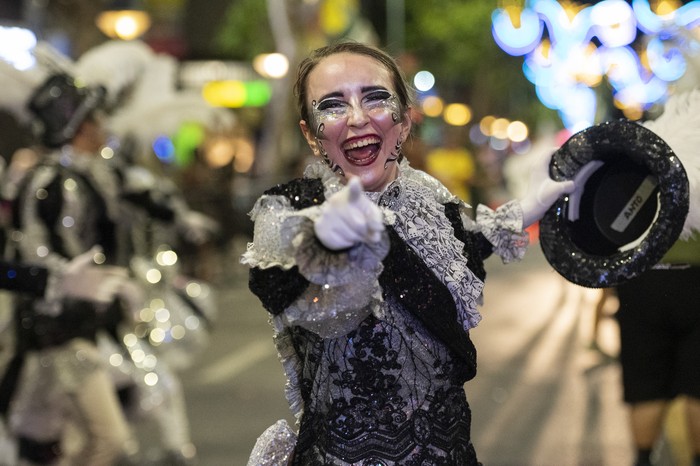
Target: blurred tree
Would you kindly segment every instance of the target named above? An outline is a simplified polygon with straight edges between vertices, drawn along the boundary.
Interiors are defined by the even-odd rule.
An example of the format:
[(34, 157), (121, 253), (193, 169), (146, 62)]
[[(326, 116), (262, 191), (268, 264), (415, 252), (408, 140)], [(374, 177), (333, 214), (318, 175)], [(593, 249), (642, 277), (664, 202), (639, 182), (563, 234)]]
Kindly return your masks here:
[(497, 7), (497, 1), (471, 0), (406, 0), (406, 41), (405, 48), (418, 58), (421, 68), (428, 69), (436, 76), (438, 91), (447, 100), (464, 102), (471, 106), (475, 119), (490, 114), (525, 121), (531, 128), (541, 121), (558, 122), (557, 114), (543, 106), (536, 97), (534, 87), (524, 76), (522, 70), (522, 58), (508, 55), (497, 46), (491, 32), (491, 14)]
[(225, 18), (215, 36), (214, 47), (218, 56), (225, 56), (229, 59), (238, 60), (252, 60), (257, 54), (268, 53), (275, 50), (275, 46), (273, 36), (268, 18), (267, 7), (267, 2), (263, 0), (236, 0), (230, 2), (225, 14)]

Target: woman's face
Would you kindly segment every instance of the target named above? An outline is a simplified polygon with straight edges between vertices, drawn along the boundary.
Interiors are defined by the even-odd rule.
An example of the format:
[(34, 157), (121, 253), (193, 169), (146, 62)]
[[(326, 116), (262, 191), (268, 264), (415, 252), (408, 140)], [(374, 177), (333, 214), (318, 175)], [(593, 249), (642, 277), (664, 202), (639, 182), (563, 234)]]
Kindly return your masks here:
[(354, 176), (359, 177), (366, 191), (381, 191), (397, 177), (399, 147), (409, 133), (411, 124), (407, 114), (401, 112), (389, 70), (371, 57), (349, 53), (340, 53), (325, 58), (316, 65), (309, 75), (307, 85), (308, 106), (312, 122), (301, 121), (300, 125), (306, 139), (315, 154), (327, 158), (332, 169), (347, 181)]

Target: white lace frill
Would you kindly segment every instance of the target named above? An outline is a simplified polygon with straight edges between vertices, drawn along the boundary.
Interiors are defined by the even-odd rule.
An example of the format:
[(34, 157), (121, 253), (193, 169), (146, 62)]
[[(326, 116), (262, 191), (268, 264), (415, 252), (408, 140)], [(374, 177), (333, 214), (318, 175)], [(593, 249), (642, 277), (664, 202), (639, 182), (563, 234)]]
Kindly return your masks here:
[(495, 254), (501, 257), (503, 264), (521, 260), (529, 243), (529, 235), (522, 230), (522, 209), (518, 201), (513, 200), (501, 205), (495, 211), (483, 205), (477, 206), (477, 228), (489, 241), (493, 245)]
[(242, 255), (240, 262), (249, 266), (264, 269), (275, 267), (280, 267), (287, 270), (295, 265), (293, 257), (287, 254), (287, 248), (282, 247), (284, 237), (287, 244), (291, 242), (290, 234), (295, 234), (295, 232), (287, 232), (281, 226), (283, 221), (290, 215), (296, 214), (287, 198), (280, 196), (273, 196), (263, 195), (256, 202), (249, 215), (254, 224), (254, 242), (248, 243), (246, 252)]
[(288, 325), (299, 325), (325, 338), (334, 338), (348, 333), (356, 328), (368, 315), (373, 314), (379, 318), (383, 318), (381, 289), (377, 280), (383, 269), (381, 261), (389, 252), (389, 242), (388, 235), (384, 234), (378, 243), (360, 243), (345, 251), (331, 251), (323, 247), (314, 235), (312, 222), (309, 218), (299, 217), (289, 217), (285, 223), (285, 227), (298, 232), (291, 243), (296, 264), (301, 274), (311, 282), (303, 294), (284, 311), (284, 318)]
[[(266, 268), (278, 266), (286, 270), (298, 265), (299, 272), (311, 283), (298, 299), (287, 308), (281, 318), (285, 325), (298, 325), (325, 338), (339, 337), (353, 330), (370, 314), (383, 318), (382, 296), (378, 278), (382, 271), (382, 261), (388, 253), (390, 245), (386, 233), (378, 243), (360, 243), (347, 250), (332, 251), (324, 247), (317, 239), (313, 230), (313, 220), (321, 213), (318, 206), (295, 211), (286, 197), (280, 195), (270, 196), (265, 195), (258, 200), (250, 214), (255, 223), (254, 242), (248, 244), (247, 250), (240, 261), (252, 267)], [(339, 178), (323, 165), (312, 164), (307, 170), (307, 175), (321, 178), (327, 198), (342, 188)], [(386, 211), (385, 223), (394, 222), (393, 213)]]

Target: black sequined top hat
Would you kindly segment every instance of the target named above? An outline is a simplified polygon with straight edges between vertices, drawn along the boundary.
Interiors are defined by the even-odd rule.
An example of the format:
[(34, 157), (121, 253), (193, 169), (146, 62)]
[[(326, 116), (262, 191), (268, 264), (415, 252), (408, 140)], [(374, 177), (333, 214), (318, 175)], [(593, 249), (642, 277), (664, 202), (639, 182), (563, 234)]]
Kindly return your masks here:
[(49, 147), (58, 147), (70, 141), (75, 135), (82, 122), (97, 108), (101, 106), (105, 97), (105, 89), (98, 86), (78, 86), (73, 78), (66, 74), (54, 74), (49, 77), (34, 93), (28, 104), (30, 110), (37, 117), (43, 142)]
[(688, 211), (689, 199), (688, 179), (682, 164), (672, 150), (658, 135), (641, 125), (627, 120), (617, 120), (595, 125), (575, 134), (554, 153), (550, 166), (550, 176), (556, 181), (570, 180), (579, 175), (576, 192), (557, 200), (540, 221), (540, 244), (546, 258), (556, 271), (569, 281), (582, 286), (594, 288), (611, 287), (635, 277), (656, 264), (680, 236)]

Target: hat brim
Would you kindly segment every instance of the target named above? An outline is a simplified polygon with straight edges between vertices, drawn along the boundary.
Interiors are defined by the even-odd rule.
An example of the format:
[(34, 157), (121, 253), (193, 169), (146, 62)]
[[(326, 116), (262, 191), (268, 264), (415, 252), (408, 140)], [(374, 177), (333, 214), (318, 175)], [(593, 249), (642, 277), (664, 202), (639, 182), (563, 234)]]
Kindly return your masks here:
[(595, 254), (581, 248), (574, 239), (573, 225), (568, 216), (568, 197), (559, 198), (545, 214), (540, 222), (540, 245), (547, 260), (558, 273), (571, 282), (588, 288), (599, 288), (612, 287), (636, 277), (659, 262), (663, 256), (678, 239), (688, 212), (689, 198), (688, 180), (682, 164), (669, 146), (657, 135), (640, 124), (626, 120), (616, 120), (590, 127), (574, 135), (554, 153), (550, 165), (550, 175), (554, 181), (572, 180), (583, 166), (595, 160), (604, 162), (612, 157), (624, 156), (647, 168), (658, 180), (658, 209), (656, 217), (644, 236), (632, 247), (623, 247), (610, 254), (603, 255)]

